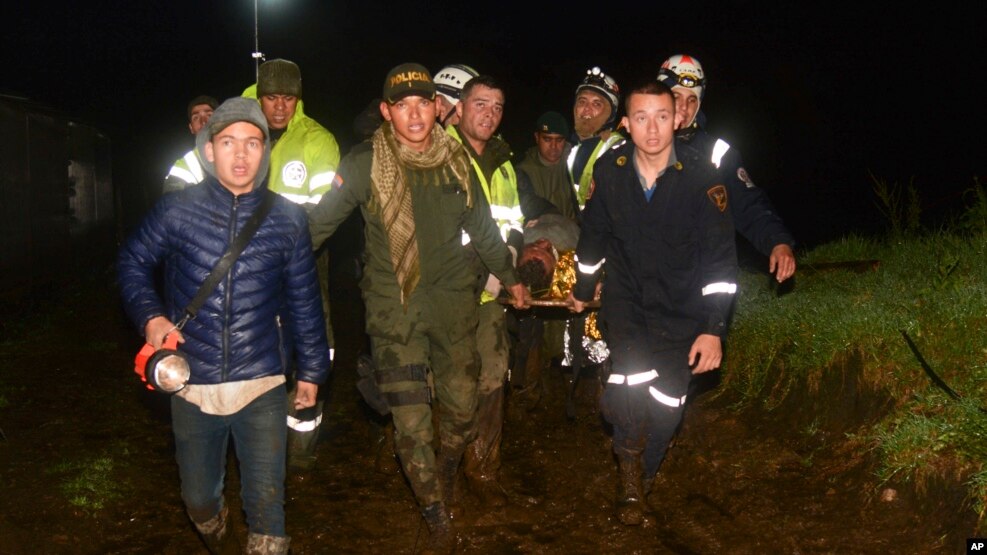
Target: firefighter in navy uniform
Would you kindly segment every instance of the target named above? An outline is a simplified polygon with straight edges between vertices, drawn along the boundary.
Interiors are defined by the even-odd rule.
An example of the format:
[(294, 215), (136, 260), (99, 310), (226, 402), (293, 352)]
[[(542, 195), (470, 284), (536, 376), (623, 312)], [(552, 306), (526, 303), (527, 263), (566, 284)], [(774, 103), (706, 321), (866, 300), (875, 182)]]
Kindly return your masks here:
[(617, 500), (618, 518), (626, 525), (640, 524), (645, 516), (644, 500), (681, 418), (691, 376), (717, 368), (722, 358), (722, 340), (736, 289), (737, 266), (733, 228), (726, 189), (719, 181), (713, 167), (701, 161), (694, 149), (674, 143), (675, 104), (670, 89), (655, 80), (629, 93), (623, 123), (632, 138), (599, 158), (594, 173), (594, 193), (584, 210), (582, 230), (576, 253), (578, 278), (569, 299), (573, 312), (582, 312), (606, 266), (599, 318), (610, 352), (613, 370), (601, 400), (601, 413), (613, 426), (613, 450), (618, 460), (621, 480)]
[(774, 274), (779, 284), (795, 274), (796, 264), (793, 248), (796, 242), (763, 190), (755, 186), (743, 165), (740, 152), (721, 138), (710, 135), (703, 127), (699, 110), (706, 90), (705, 74), (699, 60), (689, 55), (677, 54), (664, 61), (659, 71), (658, 80), (671, 88), (675, 97), (677, 110), (683, 119), (676, 133), (677, 140), (698, 150), (702, 158), (711, 162), (718, 170), (721, 181), (727, 188), (730, 199), (730, 210), (737, 231), (743, 236), (761, 253), (769, 257), (769, 272)]

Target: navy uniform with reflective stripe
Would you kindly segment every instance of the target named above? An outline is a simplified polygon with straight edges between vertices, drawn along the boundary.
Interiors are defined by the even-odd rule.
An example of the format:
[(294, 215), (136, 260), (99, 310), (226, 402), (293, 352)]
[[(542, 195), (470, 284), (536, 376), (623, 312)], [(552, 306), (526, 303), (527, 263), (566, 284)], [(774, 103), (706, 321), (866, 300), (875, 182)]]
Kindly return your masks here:
[(603, 274), (600, 321), (610, 351), (613, 371), (601, 401), (601, 413), (614, 427), (613, 448), (618, 457), (642, 457), (644, 479), (651, 480), (657, 471), (681, 417), (691, 376), (687, 358), (692, 344), (701, 333), (725, 337), (727, 321), (736, 288), (737, 266), (734, 233), (727, 193), (711, 165), (701, 160), (696, 150), (676, 144), (676, 162), (659, 177), (650, 201), (645, 197), (634, 163), (634, 145), (628, 141), (600, 158), (594, 170), (594, 192), (584, 209), (582, 230), (577, 249), (577, 280), (572, 293), (579, 300), (591, 300), (596, 281)]
[(786, 227), (765, 192), (754, 184), (744, 167), (740, 152), (722, 139), (714, 137), (698, 126), (677, 132), (676, 144), (678, 148), (687, 145), (698, 151), (701, 158), (713, 164), (718, 170), (721, 181), (727, 188), (730, 199), (730, 210), (737, 231), (744, 237), (762, 254), (769, 256), (773, 248), (781, 243), (794, 247), (795, 239)]
[[(724, 336), (733, 295), (712, 293), (722, 284), (735, 285), (737, 273), (733, 226), (728, 199), (713, 168), (699, 160), (699, 153), (689, 147), (676, 145), (677, 165), (670, 168), (659, 178), (651, 202), (645, 199), (633, 161), (634, 145), (628, 142), (604, 155), (597, 163), (594, 173), (595, 190), (584, 211), (582, 231), (577, 251), (580, 269), (592, 269), (605, 258), (606, 272), (600, 316), (613, 337), (649, 338), (668, 348), (691, 344), (700, 333)], [(573, 295), (582, 300), (591, 300), (595, 282), (601, 270), (590, 273), (579, 272)]]

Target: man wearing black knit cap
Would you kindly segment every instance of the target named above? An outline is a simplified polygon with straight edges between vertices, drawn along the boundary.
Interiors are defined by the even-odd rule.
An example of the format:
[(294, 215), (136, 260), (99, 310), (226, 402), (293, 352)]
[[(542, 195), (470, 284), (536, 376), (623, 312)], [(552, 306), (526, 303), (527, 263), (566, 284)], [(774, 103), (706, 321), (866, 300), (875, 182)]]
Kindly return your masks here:
[[(268, 184), (270, 190), (303, 207), (307, 212), (312, 210), (329, 188), (339, 163), (339, 148), (333, 135), (316, 121), (305, 114), (302, 98), (302, 79), (299, 67), (289, 60), (275, 59), (260, 64), (257, 84), (248, 88), (243, 96), (258, 99), (271, 132), (271, 168)], [(304, 471), (312, 468), (316, 461), (315, 449), (319, 434), (323, 405), (321, 399), (316, 408), (300, 415), (291, 412), (288, 419), (289, 435), (288, 462), (290, 470)], [(329, 253), (324, 249), (316, 259), (328, 339), (333, 345), (333, 337), (329, 306), (328, 285)]]

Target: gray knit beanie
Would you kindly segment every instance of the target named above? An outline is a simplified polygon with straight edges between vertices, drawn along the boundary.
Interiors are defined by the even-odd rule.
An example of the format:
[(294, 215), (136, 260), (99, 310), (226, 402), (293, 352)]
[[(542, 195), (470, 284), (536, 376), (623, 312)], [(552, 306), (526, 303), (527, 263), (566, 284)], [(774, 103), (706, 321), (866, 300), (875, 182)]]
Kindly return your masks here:
[(302, 81), (299, 67), (293, 62), (282, 59), (274, 59), (261, 64), (258, 71), (257, 96), (259, 97), (271, 94), (291, 95), (300, 98), (302, 97)]
[(203, 126), (196, 137), (196, 149), (203, 167), (208, 174), (215, 177), (216, 173), (214, 164), (207, 159), (205, 153), (205, 146), (215, 135), (234, 123), (241, 122), (251, 123), (260, 129), (265, 139), (265, 149), (255, 183), (258, 188), (266, 180), (270, 162), (270, 152), (271, 148), (269, 132), (266, 118), (256, 100), (240, 97), (232, 97), (223, 102), (214, 112), (207, 125)]

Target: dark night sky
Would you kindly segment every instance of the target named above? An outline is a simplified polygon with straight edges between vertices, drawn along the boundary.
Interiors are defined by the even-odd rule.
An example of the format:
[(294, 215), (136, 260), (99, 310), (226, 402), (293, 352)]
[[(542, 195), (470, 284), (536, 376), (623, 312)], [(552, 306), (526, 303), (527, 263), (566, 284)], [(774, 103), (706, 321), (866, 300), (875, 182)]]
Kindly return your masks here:
[[(710, 82), (704, 105), (712, 129), (740, 149), (756, 183), (767, 189), (796, 234), (812, 243), (838, 230), (865, 228), (872, 217), (868, 171), (901, 183), (914, 177), (928, 207), (947, 205), (978, 176), (987, 174), (984, 134), (987, 116), (977, 79), (987, 67), (983, 34), (987, 8), (972, 2), (907, 8), (902, 2), (879, 5), (748, 1), (669, 3), (608, 2), (582, 8), (573, 3), (527, 4), (436, 3), (334, 2), (311, 0), (260, 0), (260, 49), (269, 57), (295, 60), (302, 68), (306, 111), (336, 134), (344, 149), (352, 144), (352, 118), (377, 94), (388, 68), (405, 61), (419, 61), (434, 71), (446, 63), (465, 62), (504, 81), (507, 89), (507, 109), (501, 131), (519, 153), (530, 145), (527, 129), (540, 112), (551, 108), (569, 115), (574, 88), (588, 67), (599, 64), (625, 88), (654, 77), (663, 58), (678, 51), (690, 52), (701, 59)], [(253, 80), (254, 3), (250, 0), (144, 2), (95, 0), (70, 7), (47, 1), (24, 3), (5, 15), (2, 43), (5, 61), (0, 91), (19, 94), (77, 115), (103, 129), (113, 141), (116, 186), (155, 188), (173, 160), (190, 146), (183, 113), (188, 98), (204, 93), (223, 98), (236, 95)]]

